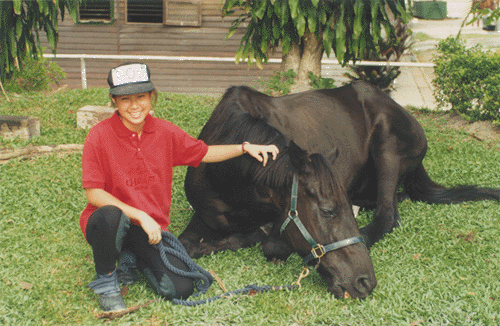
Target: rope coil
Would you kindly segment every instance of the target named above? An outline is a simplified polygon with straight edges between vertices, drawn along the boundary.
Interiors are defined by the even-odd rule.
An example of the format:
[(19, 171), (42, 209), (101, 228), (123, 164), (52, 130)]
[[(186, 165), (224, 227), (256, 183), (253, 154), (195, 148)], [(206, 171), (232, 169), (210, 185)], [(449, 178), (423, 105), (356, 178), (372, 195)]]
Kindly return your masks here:
[[(159, 244), (155, 245), (160, 252), (161, 257), (166, 267), (174, 273), (184, 277), (193, 279), (198, 292), (191, 296), (196, 297), (207, 292), (214, 279), (211, 274), (196, 263), (189, 255), (180, 241), (172, 234), (162, 230), (162, 240)], [(261, 286), (254, 284), (249, 285), (244, 288), (231, 291), (209, 298), (201, 300), (189, 300), (173, 299), (172, 303), (185, 306), (195, 306), (212, 302), (219, 299), (229, 297), (233, 295), (246, 294), (253, 292), (258, 293), (271, 291), (280, 291), (286, 289), (291, 290), (300, 285), (301, 276), (297, 284), (282, 286), (271, 286), (267, 285)], [(188, 266), (188, 271), (177, 268), (170, 263), (167, 257), (167, 254), (173, 255), (183, 262)]]

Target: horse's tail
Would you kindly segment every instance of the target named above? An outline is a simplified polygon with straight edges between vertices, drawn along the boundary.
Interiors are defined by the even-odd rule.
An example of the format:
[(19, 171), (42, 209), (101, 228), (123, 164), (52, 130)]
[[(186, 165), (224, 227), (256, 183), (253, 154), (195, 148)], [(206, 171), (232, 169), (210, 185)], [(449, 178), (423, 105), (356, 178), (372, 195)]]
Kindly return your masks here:
[(418, 168), (405, 177), (404, 184), (404, 190), (411, 199), (415, 201), (422, 201), (433, 204), (442, 204), (459, 203), (467, 201), (492, 200), (500, 201), (500, 189), (488, 188), (484, 188), (468, 185), (449, 188), (439, 185), (432, 181), (421, 163)]

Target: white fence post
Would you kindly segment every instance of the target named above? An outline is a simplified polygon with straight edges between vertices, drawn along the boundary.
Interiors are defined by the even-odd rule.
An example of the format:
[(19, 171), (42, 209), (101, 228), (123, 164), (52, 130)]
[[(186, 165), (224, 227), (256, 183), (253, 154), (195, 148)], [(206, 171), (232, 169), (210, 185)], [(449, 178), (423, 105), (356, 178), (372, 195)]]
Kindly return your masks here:
[(82, 56), (81, 59), (81, 73), (82, 85), (82, 89), (87, 89), (86, 69), (85, 60)]

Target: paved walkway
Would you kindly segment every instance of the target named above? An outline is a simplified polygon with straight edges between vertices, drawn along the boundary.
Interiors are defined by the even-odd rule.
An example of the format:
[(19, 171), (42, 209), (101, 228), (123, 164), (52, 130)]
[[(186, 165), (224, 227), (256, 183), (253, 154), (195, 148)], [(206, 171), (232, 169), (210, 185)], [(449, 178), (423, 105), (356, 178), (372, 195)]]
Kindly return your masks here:
[[(402, 67), (401, 74), (396, 81), (396, 89), (391, 96), (400, 104), (404, 106), (425, 107), (431, 109), (438, 108), (433, 95), (432, 81), (433, 77), (433, 68), (409, 67)], [(412, 29), (415, 36), (418, 32), (431, 36), (432, 40), (417, 42), (413, 48), (413, 53), (420, 51), (426, 51), (434, 49), (439, 40), (444, 39), (449, 36), (456, 36), (460, 31), (463, 19), (425, 20), (420, 20), (416, 19), (412, 21)], [(476, 44), (481, 44), (486, 47), (495, 47), (500, 48), (500, 32), (490, 32), (483, 30), (482, 25), (478, 26), (463, 26), (461, 32), (465, 39), (467, 46), (472, 46)], [(406, 61), (418, 61), (417, 55), (410, 55), (406, 57)], [(431, 56), (423, 60), (427, 62), (432, 62)]]

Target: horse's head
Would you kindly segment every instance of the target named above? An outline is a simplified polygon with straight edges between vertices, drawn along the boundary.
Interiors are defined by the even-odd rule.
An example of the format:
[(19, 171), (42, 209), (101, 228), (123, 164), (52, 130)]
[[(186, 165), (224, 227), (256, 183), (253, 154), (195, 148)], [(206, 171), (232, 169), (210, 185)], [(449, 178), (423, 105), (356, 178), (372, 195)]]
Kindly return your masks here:
[[(289, 243), (304, 259), (307, 263), (315, 265), (319, 263), (318, 271), (328, 284), (328, 289), (338, 298), (344, 298), (346, 291), (352, 298), (363, 298), (369, 295), (376, 285), (376, 280), (374, 270), (368, 250), (362, 241), (361, 235), (345, 190), (336, 181), (330, 164), (321, 154), (314, 154), (310, 155), (291, 141), (289, 148), (290, 159), (296, 171), (294, 178), (296, 185), (292, 187), (290, 212), (281, 226), (281, 233)], [(329, 161), (335, 160), (332, 156)]]

